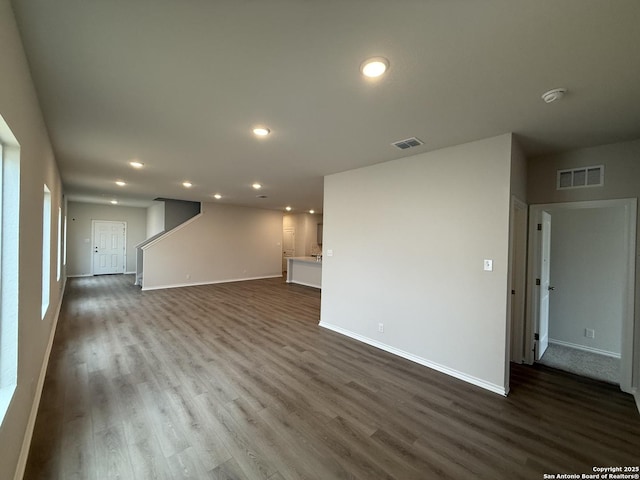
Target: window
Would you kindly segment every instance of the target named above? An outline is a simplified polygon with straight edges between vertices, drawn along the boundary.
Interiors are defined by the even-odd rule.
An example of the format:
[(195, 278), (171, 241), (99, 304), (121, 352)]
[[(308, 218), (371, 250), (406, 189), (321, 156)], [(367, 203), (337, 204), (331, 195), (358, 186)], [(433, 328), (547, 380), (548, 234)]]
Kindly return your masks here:
[(51, 253), (51, 192), (45, 183), (44, 187), (43, 204), (43, 231), (42, 254), (42, 318), (44, 318), (48, 308), (50, 299)]
[(18, 332), (18, 259), (20, 178), (20, 146), (8, 126), (0, 115), (0, 424), (3, 420), (17, 384)]
[(63, 255), (63, 265), (66, 266), (67, 262), (67, 215), (65, 215), (64, 218), (64, 237), (63, 246), (64, 250)]
[(60, 281), (62, 268), (62, 211), (60, 206), (58, 209), (58, 215), (57, 238), (57, 281)]

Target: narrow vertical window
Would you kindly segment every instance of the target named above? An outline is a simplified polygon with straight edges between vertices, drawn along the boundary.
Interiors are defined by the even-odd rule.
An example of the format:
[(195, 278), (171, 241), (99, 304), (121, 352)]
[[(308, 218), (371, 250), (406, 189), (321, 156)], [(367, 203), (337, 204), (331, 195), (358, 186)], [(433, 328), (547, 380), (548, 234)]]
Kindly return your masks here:
[(58, 209), (57, 240), (57, 281), (60, 281), (61, 277), (62, 265), (62, 210), (60, 206)]
[(66, 266), (67, 262), (67, 215), (65, 215), (64, 218), (64, 235), (63, 246), (64, 250), (63, 255), (63, 265)]
[(44, 187), (43, 204), (43, 226), (42, 249), (42, 316), (43, 320), (48, 308), (50, 299), (51, 256), (51, 192), (45, 183)]
[(0, 422), (1, 424), (13, 396), (17, 383), (18, 337), (18, 260), (20, 201), (20, 146), (8, 126), (0, 115)]

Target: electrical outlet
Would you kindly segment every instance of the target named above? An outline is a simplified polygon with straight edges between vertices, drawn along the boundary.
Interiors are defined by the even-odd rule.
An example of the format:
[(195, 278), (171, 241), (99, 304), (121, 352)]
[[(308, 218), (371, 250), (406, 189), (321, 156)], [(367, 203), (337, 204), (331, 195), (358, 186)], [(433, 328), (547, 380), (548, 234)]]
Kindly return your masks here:
[(490, 259), (485, 259), (484, 262), (484, 271), (492, 271), (493, 269), (493, 261)]
[(595, 330), (593, 329), (585, 328), (585, 337), (590, 338), (595, 338)]
[(190, 279), (191, 277), (191, 275), (190, 274), (186, 274), (186, 279)]
[(384, 327), (383, 323), (379, 323), (378, 326), (378, 332), (383, 333), (384, 331)]

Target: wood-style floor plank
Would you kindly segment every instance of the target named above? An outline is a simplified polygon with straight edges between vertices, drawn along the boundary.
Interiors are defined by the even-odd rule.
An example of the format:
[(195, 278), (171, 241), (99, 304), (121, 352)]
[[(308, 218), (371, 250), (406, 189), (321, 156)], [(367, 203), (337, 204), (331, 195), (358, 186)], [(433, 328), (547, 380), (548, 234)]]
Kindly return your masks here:
[(320, 291), (274, 279), (146, 292), (132, 285), (131, 275), (69, 279), (58, 325), (24, 479), (166, 479), (187, 478), (228, 480), (359, 479), (541, 479), (544, 473), (590, 473), (593, 465), (619, 466), (640, 464), (640, 419), (633, 400), (616, 387), (542, 367), (512, 366), (511, 392), (507, 399), (319, 327)]

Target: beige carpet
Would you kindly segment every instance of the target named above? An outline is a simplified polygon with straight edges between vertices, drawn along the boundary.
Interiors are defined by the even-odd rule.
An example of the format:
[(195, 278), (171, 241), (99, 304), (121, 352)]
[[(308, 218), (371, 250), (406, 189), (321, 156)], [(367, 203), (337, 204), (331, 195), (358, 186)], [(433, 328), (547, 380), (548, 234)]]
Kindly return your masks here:
[(616, 384), (620, 384), (620, 359), (581, 350), (561, 345), (550, 343), (539, 363), (555, 368), (579, 375)]

